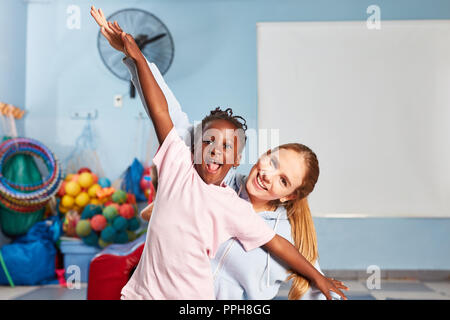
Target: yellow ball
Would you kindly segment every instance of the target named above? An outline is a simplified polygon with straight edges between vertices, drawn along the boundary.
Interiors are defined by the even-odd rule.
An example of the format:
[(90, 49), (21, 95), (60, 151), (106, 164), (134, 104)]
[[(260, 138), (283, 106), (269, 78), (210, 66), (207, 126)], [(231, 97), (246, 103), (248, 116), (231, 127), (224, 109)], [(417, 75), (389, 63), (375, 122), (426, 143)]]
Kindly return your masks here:
[(61, 205), (59, 207), (59, 211), (64, 214), (68, 212), (70, 209), (71, 208), (67, 208)]
[(97, 205), (101, 205), (102, 203), (99, 199), (95, 198), (91, 198), (90, 203), (90, 204)]
[(76, 182), (74, 181), (70, 181), (66, 183), (65, 188), (66, 194), (70, 195), (75, 197), (76, 196), (80, 193), (81, 189), (80, 185)]
[(89, 186), (88, 193), (91, 198), (95, 198), (96, 196), (96, 194), (97, 190), (101, 189), (101, 186), (99, 184), (95, 184), (90, 187)]
[(69, 209), (73, 207), (74, 205), (75, 200), (72, 196), (68, 195), (64, 195), (61, 200), (61, 205), (64, 207)]
[(79, 175), (78, 182), (83, 188), (88, 188), (93, 185), (94, 181), (94, 180), (92, 176), (89, 172), (84, 172)]
[(69, 174), (65, 177), (65, 181), (71, 181), (74, 175), (75, 174)]
[(81, 192), (80, 195), (79, 193), (75, 199), (75, 202), (77, 206), (82, 207), (86, 206), (89, 203), (90, 199), (90, 198), (87, 192)]

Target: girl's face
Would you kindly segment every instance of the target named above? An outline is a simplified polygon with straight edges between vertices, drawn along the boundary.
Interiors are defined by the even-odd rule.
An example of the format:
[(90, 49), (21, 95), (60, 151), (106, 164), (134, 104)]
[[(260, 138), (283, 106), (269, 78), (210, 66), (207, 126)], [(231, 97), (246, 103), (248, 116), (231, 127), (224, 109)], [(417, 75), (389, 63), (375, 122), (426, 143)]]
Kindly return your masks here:
[(248, 177), (246, 185), (247, 192), (251, 200), (268, 201), (280, 199), (283, 202), (295, 198), (294, 191), (301, 185), (307, 170), (303, 156), (294, 150), (286, 149), (279, 149), (273, 152), (269, 151), (259, 158), (258, 162), (252, 168)]
[[(237, 129), (234, 124), (226, 120), (215, 120), (207, 123), (203, 129), (201, 144), (201, 148), (194, 148), (194, 154), (195, 168), (202, 179), (208, 184), (220, 185), (231, 167), (239, 165), (241, 145), (237, 133)], [(201, 156), (201, 163), (197, 163), (196, 159), (200, 159), (199, 156)], [(197, 154), (201, 149), (202, 155)]]

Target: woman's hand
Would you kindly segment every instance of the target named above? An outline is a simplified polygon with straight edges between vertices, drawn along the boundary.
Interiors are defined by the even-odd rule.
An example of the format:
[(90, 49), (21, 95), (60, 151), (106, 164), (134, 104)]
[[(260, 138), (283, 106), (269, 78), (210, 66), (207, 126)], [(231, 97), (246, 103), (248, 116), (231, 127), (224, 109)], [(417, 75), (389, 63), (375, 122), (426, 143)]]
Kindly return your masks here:
[(114, 24), (107, 21), (101, 9), (96, 9), (93, 5), (91, 8), (91, 15), (95, 20), (101, 29), (101, 32), (108, 41), (111, 46), (115, 49), (124, 53), (125, 55), (124, 45), (121, 34), (123, 32), (115, 20)]
[(313, 283), (326, 297), (329, 300), (333, 299), (332, 298), (330, 291), (332, 291), (336, 293), (340, 296), (345, 300), (347, 300), (347, 298), (341, 290), (348, 290), (348, 286), (347, 288), (341, 281), (336, 280), (332, 278), (328, 278), (324, 276), (321, 276)]

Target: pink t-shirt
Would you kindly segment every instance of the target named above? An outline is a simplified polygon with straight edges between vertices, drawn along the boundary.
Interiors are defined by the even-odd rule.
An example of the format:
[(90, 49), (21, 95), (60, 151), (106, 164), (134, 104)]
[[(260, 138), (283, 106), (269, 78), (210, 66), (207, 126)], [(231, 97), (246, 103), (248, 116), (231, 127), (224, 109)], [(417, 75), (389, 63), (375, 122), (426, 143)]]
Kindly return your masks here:
[(275, 232), (254, 212), (250, 203), (242, 199), (228, 186), (207, 185), (200, 177), (194, 167), (190, 150), (177, 134), (176, 130), (173, 128), (163, 142), (153, 160), (158, 170), (158, 189), (151, 218), (149, 224), (145, 246), (139, 263), (129, 282), (122, 290), (122, 299), (215, 299), (210, 259), (214, 257), (220, 244), (233, 237), (237, 238), (247, 251), (262, 246), (275, 236)]

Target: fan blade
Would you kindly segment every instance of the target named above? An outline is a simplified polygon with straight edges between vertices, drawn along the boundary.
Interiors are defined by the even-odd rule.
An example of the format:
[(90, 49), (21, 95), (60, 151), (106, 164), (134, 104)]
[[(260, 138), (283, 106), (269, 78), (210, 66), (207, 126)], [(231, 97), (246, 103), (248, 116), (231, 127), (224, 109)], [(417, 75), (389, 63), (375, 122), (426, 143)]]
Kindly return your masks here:
[(160, 34), (153, 37), (145, 41), (143, 41), (140, 47), (141, 50), (147, 45), (156, 41), (166, 36), (168, 34), (164, 33), (162, 34)]

